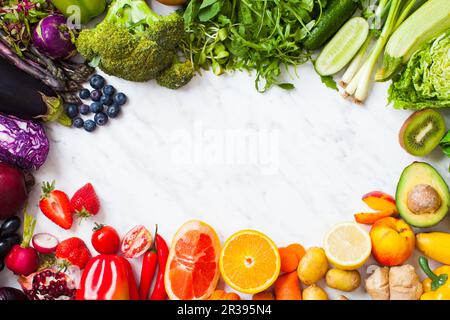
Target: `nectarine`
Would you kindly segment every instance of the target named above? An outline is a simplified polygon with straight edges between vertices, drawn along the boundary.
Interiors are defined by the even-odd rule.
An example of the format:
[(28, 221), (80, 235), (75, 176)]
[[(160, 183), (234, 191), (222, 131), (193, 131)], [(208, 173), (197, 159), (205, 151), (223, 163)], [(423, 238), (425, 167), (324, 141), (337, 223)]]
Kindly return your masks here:
[(396, 201), (393, 197), (383, 192), (379, 191), (373, 191), (363, 196), (362, 199), (370, 208), (377, 211), (390, 212), (397, 213)]
[(372, 244), (372, 253), (375, 259), (381, 264), (385, 266), (395, 266), (403, 264), (411, 255), (413, 253), (415, 246), (415, 236), (413, 231), (409, 225), (404, 220), (391, 217), (387, 217), (377, 221), (372, 227), (370, 233)]

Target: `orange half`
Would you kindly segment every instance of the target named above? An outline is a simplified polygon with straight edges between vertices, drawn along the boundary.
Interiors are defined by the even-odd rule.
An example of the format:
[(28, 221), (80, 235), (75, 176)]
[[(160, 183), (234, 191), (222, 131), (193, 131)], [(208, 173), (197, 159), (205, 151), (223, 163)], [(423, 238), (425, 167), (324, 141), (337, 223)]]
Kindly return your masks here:
[(251, 230), (243, 230), (231, 236), (226, 242), (222, 250), (220, 257), (220, 269), (223, 279), (229, 286), (238, 291), (244, 293), (253, 294), (261, 292), (265, 290), (275, 282), (280, 272), (280, 258), (277, 246), (269, 237), (257, 231)]
[(173, 240), (168, 259), (165, 274), (165, 285), (167, 294), (171, 300), (204, 300), (209, 298), (216, 288), (220, 276), (219, 266), (220, 240), (212, 227), (205, 223), (200, 221), (194, 220), (186, 223), (178, 230)]

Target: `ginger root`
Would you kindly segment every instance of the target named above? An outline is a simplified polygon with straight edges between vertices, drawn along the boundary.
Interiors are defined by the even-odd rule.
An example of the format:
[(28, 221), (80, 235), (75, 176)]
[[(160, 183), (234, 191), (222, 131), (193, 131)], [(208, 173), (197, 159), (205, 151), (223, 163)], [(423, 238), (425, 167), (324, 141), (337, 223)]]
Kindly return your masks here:
[(373, 273), (366, 281), (366, 292), (375, 300), (418, 300), (423, 292), (423, 288), (418, 276), (415, 271), (414, 267), (410, 265), (405, 265), (401, 266), (388, 268), (386, 267), (376, 267)]

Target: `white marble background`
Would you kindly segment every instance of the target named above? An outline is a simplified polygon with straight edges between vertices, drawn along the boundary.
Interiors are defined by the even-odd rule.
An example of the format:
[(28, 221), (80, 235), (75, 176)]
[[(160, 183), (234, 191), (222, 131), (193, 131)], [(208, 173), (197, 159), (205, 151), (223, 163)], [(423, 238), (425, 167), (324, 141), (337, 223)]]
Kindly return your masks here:
[[(39, 185), (31, 195), (29, 210), (38, 217), (37, 232), (49, 232), (63, 239), (79, 235), (90, 247), (90, 236), (94, 221), (115, 226), (121, 235), (137, 224), (145, 224), (151, 231), (158, 222), (160, 232), (169, 241), (181, 224), (191, 219), (200, 219), (214, 226), (222, 241), (235, 232), (247, 228), (258, 229), (273, 238), (280, 247), (297, 241), (307, 247), (321, 245), (324, 235), (336, 223), (353, 220), (353, 213), (367, 209), (360, 196), (370, 191), (382, 190), (393, 195), (402, 169), (417, 159), (407, 154), (398, 143), (398, 131), (410, 112), (395, 110), (386, 106), (387, 84), (376, 84), (365, 106), (356, 106), (322, 84), (309, 64), (298, 69), (300, 77), (294, 80), (297, 89), (289, 92), (276, 88), (265, 94), (256, 93), (252, 77), (245, 73), (217, 77), (208, 73), (196, 78), (184, 89), (173, 91), (159, 87), (154, 83), (135, 84), (109, 77), (108, 82), (127, 94), (130, 101), (123, 109), (123, 115), (91, 134), (79, 129), (70, 129), (54, 124), (46, 126), (51, 142), (51, 151), (47, 162), (36, 175), (37, 182), (56, 180), (58, 187), (71, 195), (88, 181), (94, 185), (101, 199), (102, 209), (95, 219), (77, 224), (69, 231), (64, 231), (47, 219), (38, 209)], [(233, 135), (260, 135), (260, 154), (244, 163), (221, 161), (204, 153), (215, 151), (230, 158), (236, 149), (223, 147), (222, 140)], [(432, 163), (449, 183), (448, 160), (438, 150), (423, 160)], [(14, 276), (6, 270), (0, 274), (0, 285), (16, 285)], [(346, 296), (355, 299), (367, 298), (362, 288)], [(450, 223), (448, 217), (438, 228), (448, 231)], [(140, 272), (140, 259), (134, 262), (136, 275)], [(445, 112), (447, 122), (450, 127), (450, 112)], [(339, 293), (327, 289), (332, 298)], [(268, 146), (270, 158), (263, 154)], [(237, 153), (244, 158), (246, 153)]]

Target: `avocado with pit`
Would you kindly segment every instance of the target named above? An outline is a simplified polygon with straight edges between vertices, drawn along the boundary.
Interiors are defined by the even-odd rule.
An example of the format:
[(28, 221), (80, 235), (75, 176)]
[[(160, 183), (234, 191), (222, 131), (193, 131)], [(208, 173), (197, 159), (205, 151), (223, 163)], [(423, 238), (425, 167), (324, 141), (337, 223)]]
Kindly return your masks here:
[(398, 184), (396, 194), (396, 202), (397, 208), (401, 217), (412, 226), (422, 228), (434, 226), (444, 219), (449, 211), (450, 205), (450, 194), (448, 186), (445, 181), (435, 168), (428, 164), (423, 162), (415, 162), (404, 169)]

